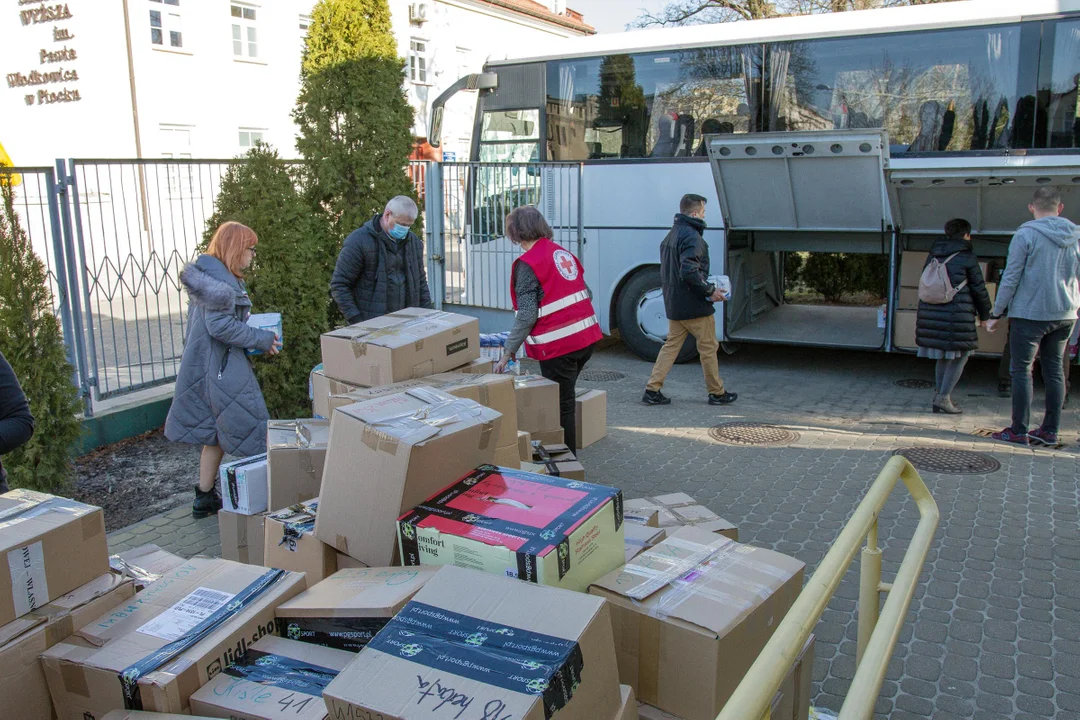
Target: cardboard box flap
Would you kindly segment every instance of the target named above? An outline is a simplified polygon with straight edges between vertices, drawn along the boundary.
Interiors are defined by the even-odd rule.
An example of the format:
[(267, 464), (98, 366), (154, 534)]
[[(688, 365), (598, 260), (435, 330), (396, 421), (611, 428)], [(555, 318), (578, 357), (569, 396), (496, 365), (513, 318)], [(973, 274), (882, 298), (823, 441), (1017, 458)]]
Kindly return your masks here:
[(367, 424), (362, 438), (365, 443), (376, 449), (383, 440), (397, 440), (410, 445), (417, 445), (438, 435), (444, 427), (470, 422), (491, 423), (501, 415), (472, 401), (447, 396), (451, 400), (441, 400), (434, 394), (440, 392), (430, 388), (422, 387), (408, 390), (404, 394), (417, 398), (426, 398), (427, 405), (416, 409), (411, 409), (396, 415), (371, 415), (366, 412), (366, 402), (338, 408), (338, 411)]
[(281, 618), (296, 618), (317, 617), (326, 618), (389, 617), (397, 613), (434, 575), (437, 569), (428, 567), (405, 568), (399, 567), (383, 568), (351, 568), (340, 570), (279, 607), (276, 615)]
[(529, 374), (524, 375), (518, 375), (513, 378), (514, 384), (516, 388), (524, 388), (551, 383), (551, 381), (539, 375)]
[(295, 420), (268, 420), (267, 435), (267, 445), (269, 449), (294, 448), (302, 450), (313, 448), (320, 448), (325, 449), (329, 438), (329, 420), (323, 419), (299, 419)]
[(366, 346), (370, 344), (392, 349), (405, 346), (412, 343), (423, 343), (425, 338), (435, 333), (452, 328), (460, 324), (460, 317), (448, 312), (429, 310), (418, 316), (404, 311), (386, 315), (329, 332), (328, 336), (350, 340), (354, 346), (354, 354), (361, 357), (366, 351)]
[(28, 632), (49, 621), (49, 618), (34, 611), (0, 627), (0, 649), (12, 641), (24, 635)]

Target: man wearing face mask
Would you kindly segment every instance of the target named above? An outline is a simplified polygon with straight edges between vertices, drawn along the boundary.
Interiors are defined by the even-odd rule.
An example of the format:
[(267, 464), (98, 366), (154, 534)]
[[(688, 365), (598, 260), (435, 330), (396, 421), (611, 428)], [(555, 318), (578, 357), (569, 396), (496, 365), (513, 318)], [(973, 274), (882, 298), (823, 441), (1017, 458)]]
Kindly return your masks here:
[(407, 196), (396, 196), (386, 204), (384, 211), (348, 236), (338, 257), (331, 281), (331, 294), (348, 322), (352, 324), (410, 307), (432, 308), (432, 303), (424, 265), (422, 240), (409, 230), (419, 214), (415, 202)]
[(672, 401), (661, 393), (661, 388), (689, 333), (695, 338), (708, 392), (708, 405), (727, 405), (737, 400), (737, 394), (727, 391), (719, 374), (717, 352), (719, 348), (714, 319), (715, 309), (713, 304), (728, 299), (724, 292), (709, 281), (710, 269), (709, 249), (703, 238), (706, 198), (695, 194), (686, 194), (680, 201), (680, 211), (675, 217), (673, 227), (660, 245), (661, 281), (666, 313), (669, 320), (668, 336), (657, 357), (642, 400), (645, 405), (667, 405)]

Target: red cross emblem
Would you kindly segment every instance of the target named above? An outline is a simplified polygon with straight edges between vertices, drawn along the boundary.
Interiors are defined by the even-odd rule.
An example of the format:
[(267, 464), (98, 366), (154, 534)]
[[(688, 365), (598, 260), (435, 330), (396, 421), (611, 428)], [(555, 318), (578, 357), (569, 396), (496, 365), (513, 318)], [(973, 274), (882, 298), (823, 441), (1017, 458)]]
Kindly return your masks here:
[(576, 261), (570, 253), (560, 248), (554, 251), (553, 258), (554, 262), (559, 273), (567, 280), (575, 280), (578, 276), (578, 267)]

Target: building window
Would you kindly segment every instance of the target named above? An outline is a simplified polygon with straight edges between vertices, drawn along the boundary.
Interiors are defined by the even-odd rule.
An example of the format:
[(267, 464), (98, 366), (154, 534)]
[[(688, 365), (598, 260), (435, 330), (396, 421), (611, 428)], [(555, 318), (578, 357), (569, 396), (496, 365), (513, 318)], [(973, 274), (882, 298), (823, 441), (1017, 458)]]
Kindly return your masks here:
[(254, 59), (258, 58), (258, 47), (256, 22), (257, 8), (251, 6), (236, 4), (231, 4), (233, 52), (235, 57)]
[(427, 48), (428, 40), (414, 38), (410, 39), (409, 62), (409, 68), (410, 80), (415, 83), (422, 84), (428, 84), (428, 65), (429, 61)]
[(301, 37), (307, 37), (312, 21), (312, 16), (300, 14), (299, 19), (299, 26)]
[[(181, 17), (177, 8), (177, 11), (150, 10), (151, 44), (164, 47), (183, 48), (181, 21)], [(153, 2), (179, 8), (179, 0), (149, 0)]]
[(239, 131), (239, 147), (245, 152), (255, 146), (256, 142), (262, 142), (265, 129), (241, 128)]
[[(187, 125), (159, 124), (159, 139), (162, 158), (188, 160), (192, 158), (191, 137), (194, 127)], [(170, 196), (191, 196), (194, 190), (194, 167), (188, 163), (167, 163), (166, 170), (167, 191)]]

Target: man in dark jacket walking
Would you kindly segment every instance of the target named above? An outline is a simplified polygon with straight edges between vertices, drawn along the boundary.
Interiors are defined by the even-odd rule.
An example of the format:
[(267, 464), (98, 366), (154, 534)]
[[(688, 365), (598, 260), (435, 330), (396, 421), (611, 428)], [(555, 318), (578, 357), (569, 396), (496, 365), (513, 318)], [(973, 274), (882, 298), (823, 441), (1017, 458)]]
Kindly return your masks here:
[[(34, 421), (27, 401), (12, 367), (0, 352), (0, 456), (13, 451), (30, 440), (34, 431)], [(0, 461), (0, 494), (8, 492), (7, 476)]]
[(406, 196), (397, 196), (390, 200), (382, 213), (348, 236), (338, 257), (331, 281), (331, 294), (347, 320), (351, 324), (397, 311), (407, 307), (432, 308), (432, 303), (424, 265), (422, 241), (409, 229), (419, 214), (414, 201)]
[(671, 402), (660, 390), (688, 334), (695, 338), (708, 392), (709, 405), (727, 405), (737, 400), (737, 394), (726, 391), (719, 373), (717, 353), (719, 347), (715, 326), (713, 304), (727, 299), (726, 295), (709, 280), (710, 263), (708, 247), (703, 238), (706, 198), (695, 194), (687, 194), (680, 200), (680, 213), (675, 216), (674, 225), (661, 244), (661, 280), (666, 314), (669, 320), (668, 336), (657, 357), (642, 400), (646, 405), (665, 405)]

